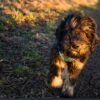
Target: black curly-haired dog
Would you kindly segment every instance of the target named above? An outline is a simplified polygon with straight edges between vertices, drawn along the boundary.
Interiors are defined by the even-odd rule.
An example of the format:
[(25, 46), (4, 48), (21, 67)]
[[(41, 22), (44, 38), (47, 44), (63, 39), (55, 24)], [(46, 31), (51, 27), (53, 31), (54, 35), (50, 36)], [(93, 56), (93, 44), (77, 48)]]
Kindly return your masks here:
[(62, 94), (65, 96), (73, 96), (74, 94), (74, 89), (75, 81), (78, 77), (83, 69), (88, 59), (91, 54), (95, 49), (99, 40), (99, 38), (96, 31), (97, 27), (95, 22), (94, 19), (87, 15), (79, 12), (74, 12), (70, 14), (61, 22), (61, 23), (56, 30), (55, 34), (56, 36), (57, 41), (56, 46), (55, 44), (51, 50), (50, 64), (51, 64), (50, 68), (49, 79), (50, 86), (53, 88), (61, 88), (62, 90)]

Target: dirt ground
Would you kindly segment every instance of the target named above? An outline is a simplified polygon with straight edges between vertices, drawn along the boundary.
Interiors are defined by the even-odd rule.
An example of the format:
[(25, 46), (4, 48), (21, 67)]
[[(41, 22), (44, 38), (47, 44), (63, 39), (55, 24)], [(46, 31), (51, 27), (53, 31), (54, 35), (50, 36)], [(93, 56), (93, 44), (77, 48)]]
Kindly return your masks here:
[[(52, 97), (59, 98), (59, 93), (55, 93), (50, 90), (49, 89), (47, 81), (48, 77), (49, 67), (49, 57), (50, 49), (55, 41), (55, 37), (49, 39), (47, 38), (43, 39), (45, 40), (39, 41), (35, 40), (35, 42), (33, 43), (39, 50), (43, 56), (42, 62), (39, 64), (29, 61), (26, 62), (25, 65), (28, 65), (31, 70), (26, 67), (25, 67), (24, 71), (26, 71), (24, 75), (20, 76), (20, 77), (16, 75), (14, 70), (15, 68), (15, 67), (14, 63), (23, 59), (19, 58), (17, 58), (17, 55), (22, 55), (16, 52), (16, 56), (13, 56), (17, 59), (12, 59), (12, 61), (10, 63), (7, 61), (6, 60), (2, 61), (0, 59), (0, 96), (1, 98), (6, 97), (14, 97), (12, 98), (21, 97), (26, 97), (24, 98), (33, 97), (42, 97), (40, 98)], [(88, 97), (99, 98), (100, 96), (100, 47), (99, 45), (96, 49), (96, 52), (92, 55), (91, 56), (85, 68), (81, 74), (77, 82), (75, 89), (75, 98), (83, 98)], [(79, 8), (85, 11), (84, 12), (89, 14), (90, 15), (96, 20), (98, 28), (98, 33), (100, 37), (100, 9), (96, 10), (95, 9), (91, 9), (84, 7)], [(21, 39), (14, 43), (11, 39), (11, 42), (16, 46), (13, 48), (20, 48), (22, 45), (24, 49), (22, 37)], [(9, 54), (13, 52), (9, 50), (9, 46), (8, 48), (2, 47), (1, 43), (0, 46), (0, 48), (4, 48), (2, 49), (9, 53)], [(28, 72), (25, 70), (28, 70), (30, 74), (25, 74)], [(20, 69), (16, 71), (19, 72), (20, 70)], [(15, 36), (14, 38), (17, 40), (17, 39)], [(16, 47), (17, 44), (19, 47)], [(6, 41), (1, 40), (4, 42)], [(1, 36), (0, 39), (2, 39)], [(35, 65), (34, 66), (34, 67), (31, 66)], [(6, 42), (8, 43), (7, 40)], [(5, 45), (4, 43), (3, 46)], [(6, 46), (8, 45), (7, 43)], [(10, 55), (5, 55), (8, 56)], [(25, 41), (27, 42), (27, 40)], [(27, 43), (26, 44), (27, 47)], [(19, 50), (20, 52), (20, 49)]]

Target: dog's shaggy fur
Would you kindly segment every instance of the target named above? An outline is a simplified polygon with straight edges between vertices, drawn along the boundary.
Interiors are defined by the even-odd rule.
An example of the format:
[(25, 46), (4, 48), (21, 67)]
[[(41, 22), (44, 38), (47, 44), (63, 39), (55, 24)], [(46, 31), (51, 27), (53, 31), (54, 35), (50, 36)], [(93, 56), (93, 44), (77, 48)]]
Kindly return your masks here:
[[(73, 96), (74, 94), (74, 89), (75, 81), (78, 77), (83, 69), (89, 57), (93, 51), (94, 51), (97, 44), (98, 40), (97, 32), (96, 31), (97, 27), (95, 22), (94, 19), (82, 13), (76, 12), (68, 15), (61, 23), (56, 30), (56, 33), (55, 33), (57, 41), (56, 46), (55, 44), (51, 50), (50, 65), (51, 63), (50, 72), (49, 77), (50, 75), (49, 82), (51, 87), (54, 88), (62, 88), (62, 91), (63, 95), (68, 96)], [(73, 83), (74, 81), (74, 85)]]

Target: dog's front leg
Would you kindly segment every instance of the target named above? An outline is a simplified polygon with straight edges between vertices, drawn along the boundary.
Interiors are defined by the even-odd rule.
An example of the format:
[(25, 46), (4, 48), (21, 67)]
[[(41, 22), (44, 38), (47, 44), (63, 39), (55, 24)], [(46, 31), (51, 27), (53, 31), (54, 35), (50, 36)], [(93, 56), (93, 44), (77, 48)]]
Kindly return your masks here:
[(66, 68), (63, 70), (62, 76), (63, 80), (62, 93), (62, 97), (72, 97), (74, 93), (74, 87), (73, 87), (69, 77), (69, 74), (68, 67), (64, 67)]

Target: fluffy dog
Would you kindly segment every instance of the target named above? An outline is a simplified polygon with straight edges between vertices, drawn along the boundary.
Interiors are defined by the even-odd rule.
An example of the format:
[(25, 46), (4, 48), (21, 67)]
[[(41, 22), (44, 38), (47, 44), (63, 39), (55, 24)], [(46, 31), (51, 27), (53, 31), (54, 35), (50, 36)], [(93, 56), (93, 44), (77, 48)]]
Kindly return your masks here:
[(74, 12), (70, 14), (61, 22), (61, 23), (56, 30), (55, 34), (57, 42), (53, 47), (51, 50), (50, 65), (49, 82), (51, 87), (54, 88), (61, 88), (62, 90), (62, 94), (65, 96), (73, 96), (74, 94), (74, 89), (75, 81), (78, 77), (83, 69), (88, 59), (91, 54), (95, 49), (98, 42), (99, 38), (96, 31), (97, 27), (95, 22), (94, 19), (87, 15), (79, 12)]

